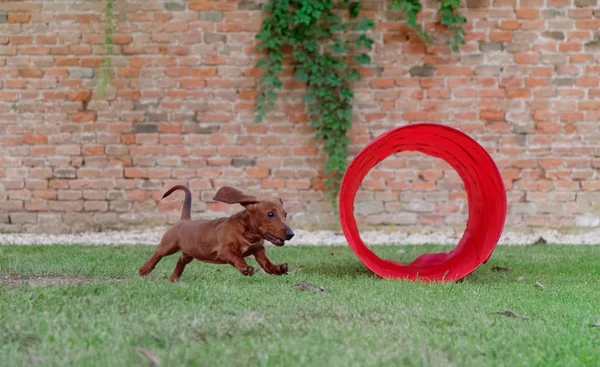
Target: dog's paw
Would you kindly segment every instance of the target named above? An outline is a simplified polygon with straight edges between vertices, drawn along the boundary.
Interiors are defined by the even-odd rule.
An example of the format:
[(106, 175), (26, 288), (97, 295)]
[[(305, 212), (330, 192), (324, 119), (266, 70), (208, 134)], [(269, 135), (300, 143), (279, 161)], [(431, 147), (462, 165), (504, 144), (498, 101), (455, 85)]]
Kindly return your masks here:
[(278, 265), (277, 266), (276, 264), (274, 274), (279, 275), (286, 274), (288, 271), (288, 264), (286, 263)]
[(244, 275), (249, 276), (253, 275), (255, 271), (253, 267), (252, 266), (248, 266), (244, 268), (239, 271)]

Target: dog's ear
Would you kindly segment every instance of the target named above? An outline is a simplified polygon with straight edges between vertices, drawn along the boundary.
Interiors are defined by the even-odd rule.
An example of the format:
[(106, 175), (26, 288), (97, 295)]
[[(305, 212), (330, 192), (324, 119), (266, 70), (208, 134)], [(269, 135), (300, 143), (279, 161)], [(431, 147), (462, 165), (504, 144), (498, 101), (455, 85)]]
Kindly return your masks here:
[(281, 197), (277, 197), (277, 198), (280, 202), (282, 206), (283, 205), (283, 201), (282, 201)]
[(240, 204), (246, 206), (252, 204), (258, 203), (259, 200), (254, 196), (247, 195), (240, 191), (232, 187), (226, 186), (220, 188), (216, 194), (213, 198), (214, 201), (223, 202), (229, 204)]

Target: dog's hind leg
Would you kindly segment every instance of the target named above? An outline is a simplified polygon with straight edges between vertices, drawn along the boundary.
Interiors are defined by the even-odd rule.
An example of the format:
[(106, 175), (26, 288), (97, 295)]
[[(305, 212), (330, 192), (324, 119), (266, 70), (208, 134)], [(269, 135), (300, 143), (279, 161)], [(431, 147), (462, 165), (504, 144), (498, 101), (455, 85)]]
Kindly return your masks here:
[(170, 277), (170, 281), (173, 282), (180, 278), (187, 264), (189, 264), (193, 259), (193, 257), (182, 253), (178, 260), (175, 268), (173, 273)]
[(150, 259), (149, 259), (139, 268), (139, 272), (140, 276), (145, 276), (151, 273), (157, 264), (163, 257), (171, 255), (179, 251), (179, 245), (176, 237), (164, 235), (157, 249)]

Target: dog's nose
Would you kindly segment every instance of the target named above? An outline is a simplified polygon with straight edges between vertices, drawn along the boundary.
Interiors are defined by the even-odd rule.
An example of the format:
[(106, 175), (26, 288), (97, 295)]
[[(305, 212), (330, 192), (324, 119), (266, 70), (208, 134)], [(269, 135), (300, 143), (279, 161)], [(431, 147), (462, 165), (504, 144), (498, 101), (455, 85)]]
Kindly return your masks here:
[(286, 240), (290, 240), (294, 237), (294, 233), (291, 229), (287, 229), (285, 234), (286, 238)]

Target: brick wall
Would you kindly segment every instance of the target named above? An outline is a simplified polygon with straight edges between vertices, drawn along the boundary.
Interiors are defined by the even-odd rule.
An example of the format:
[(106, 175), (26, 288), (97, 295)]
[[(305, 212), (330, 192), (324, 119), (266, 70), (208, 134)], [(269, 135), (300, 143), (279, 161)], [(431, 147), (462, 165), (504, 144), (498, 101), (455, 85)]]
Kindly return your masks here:
[[(337, 222), (325, 197), (320, 173), (324, 160), (301, 105), (302, 87), (286, 77), (287, 90), (283, 92), (276, 110), (261, 124), (253, 124), (254, 102), (257, 93), (255, 35), (263, 19), (258, 0), (195, 1), (115, 0), (116, 54), (113, 58), (114, 77), (105, 97), (95, 94), (97, 70), (105, 51), (102, 45), (104, 1), (74, 0), (38, 1), (0, 1), (0, 231), (81, 231), (163, 224), (178, 219), (181, 199), (158, 201), (165, 189), (178, 183), (188, 184), (194, 193), (193, 217), (211, 217), (235, 208), (209, 201), (216, 189), (226, 183), (260, 194), (278, 193), (284, 198), (296, 226), (328, 226)], [(451, 125), (471, 135), (487, 148), (503, 173), (509, 200), (508, 227), (553, 227), (594, 226), (600, 224), (600, 146), (600, 8), (597, 0), (467, 0), (464, 13), (467, 18), (467, 42), (458, 53), (448, 53), (441, 45), (423, 46), (406, 27), (400, 15), (387, 11), (388, 1), (365, 1), (368, 14), (376, 19), (375, 43), (371, 66), (362, 70), (363, 80), (355, 85), (355, 120), (351, 133), (353, 154), (383, 131), (413, 122), (428, 121)], [(467, 214), (464, 189), (456, 174), (442, 162), (419, 154), (403, 153), (385, 160), (366, 178), (357, 199), (357, 215), (361, 223), (372, 225), (393, 224), (419, 228), (463, 225)], [(423, 13), (431, 21), (435, 2)]]

